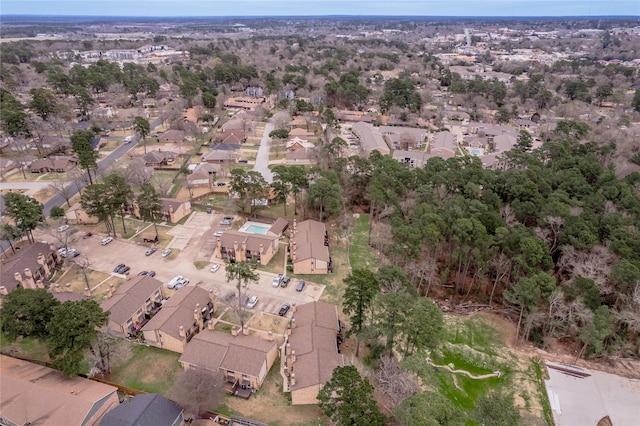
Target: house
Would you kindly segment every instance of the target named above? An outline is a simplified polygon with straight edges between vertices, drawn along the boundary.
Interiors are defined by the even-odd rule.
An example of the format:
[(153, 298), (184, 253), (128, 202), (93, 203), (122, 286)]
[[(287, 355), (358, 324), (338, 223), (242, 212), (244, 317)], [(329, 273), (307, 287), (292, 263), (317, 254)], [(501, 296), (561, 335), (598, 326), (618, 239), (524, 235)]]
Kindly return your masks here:
[(255, 108), (265, 103), (266, 99), (263, 95), (260, 97), (231, 97), (227, 99), (224, 103), (224, 108), (236, 108), (251, 111), (255, 110)]
[(241, 145), (239, 144), (224, 144), (216, 144), (211, 146), (211, 150), (207, 153), (203, 154), (202, 161), (208, 163), (235, 163), (239, 157), (240, 153)]
[(60, 260), (57, 252), (55, 248), (46, 243), (41, 242), (37, 242), (18, 251), (3, 264), (0, 273), (0, 296), (7, 294), (17, 288), (44, 288), (50, 278), (53, 274)]
[(391, 146), (397, 149), (402, 149), (406, 150), (411, 149), (421, 148), (427, 137), (427, 131), (424, 129), (412, 127), (400, 126), (388, 126), (384, 125), (379, 127), (380, 134), (383, 134), (386, 139), (391, 142)]
[(68, 171), (77, 165), (79, 159), (75, 156), (50, 156), (49, 158), (36, 160), (31, 163), (29, 167), (32, 173), (51, 173), (49, 172), (63, 173)]
[(315, 146), (314, 144), (307, 141), (306, 139), (302, 139), (298, 137), (294, 137), (296, 138), (291, 139), (287, 142), (286, 147), (287, 151), (295, 151), (300, 149), (304, 149), (306, 150), (314, 148)]
[(19, 164), (9, 158), (1, 157), (0, 158), (0, 176), (4, 177), (6, 173), (10, 171)]
[(212, 188), (214, 180), (222, 175), (222, 168), (220, 164), (210, 163), (202, 163), (198, 164), (191, 174), (187, 175), (187, 180), (191, 187), (205, 187)]
[(338, 111), (334, 111), (335, 117), (339, 120), (343, 122), (363, 122), (372, 124), (377, 120), (377, 116), (375, 115), (360, 111), (336, 110)]
[(139, 394), (129, 401), (125, 401), (104, 415), (100, 422), (100, 426), (137, 426), (142, 425), (165, 426), (181, 426), (183, 418), (182, 413), (182, 408), (159, 394)]
[(273, 340), (268, 340), (248, 334), (248, 328), (241, 333), (234, 329), (231, 334), (213, 330), (213, 323), (209, 322), (208, 329), (202, 331), (191, 339), (179, 360), (185, 370), (192, 368), (202, 368), (217, 374), (223, 374), (228, 385), (227, 392), (234, 394), (243, 394), (242, 390), (249, 391), (244, 393), (247, 397), (252, 390), (259, 390), (278, 355), (277, 343)]
[(108, 288), (106, 298), (101, 304), (103, 311), (110, 312), (106, 327), (111, 332), (124, 337), (134, 335), (159, 311), (164, 295), (162, 282), (147, 275), (134, 277), (128, 280), (114, 291), (113, 285)]
[(511, 134), (501, 134), (494, 137), (492, 145), (493, 145), (493, 151), (497, 153), (505, 152), (511, 150), (517, 143), (517, 137)]
[(335, 368), (344, 365), (344, 359), (340, 352), (340, 344), (342, 340), (342, 328), (338, 316), (337, 307), (323, 302), (313, 302), (292, 307), (293, 317), (290, 327), (287, 331), (287, 341), (285, 345), (284, 370), (289, 375), (289, 387), (292, 405), (313, 404), (318, 404), (317, 395), (323, 385), (330, 380)]
[(429, 147), (429, 153), (435, 156), (438, 156), (445, 159), (451, 158), (456, 156), (457, 150), (457, 146), (456, 137), (448, 131), (440, 131), (442, 132), (435, 133)]
[(66, 223), (70, 225), (75, 225), (96, 224), (100, 222), (100, 221), (97, 217), (89, 215), (82, 207), (79, 202), (71, 206), (65, 213)]
[(161, 143), (181, 143), (185, 138), (185, 132), (181, 130), (169, 130), (158, 136), (158, 141)]
[(217, 240), (214, 254), (216, 258), (237, 262), (254, 260), (258, 263), (264, 265), (268, 264), (279, 248), (279, 236), (269, 233), (264, 235), (260, 234), (255, 234), (238, 231), (226, 231)]
[(148, 344), (156, 347), (182, 353), (193, 336), (202, 331), (207, 321), (214, 317), (214, 294), (196, 286), (186, 286), (176, 291), (163, 305), (159, 312), (142, 327), (144, 341)]
[(300, 128), (295, 128), (289, 132), (289, 137), (288, 135), (289, 140), (291, 140), (297, 138), (307, 140), (310, 138), (315, 136), (314, 134), (309, 132), (304, 129)]
[(285, 155), (285, 159), (287, 164), (312, 164), (316, 162), (317, 154), (315, 147), (304, 147), (301, 149), (287, 151)]
[(302, 129), (307, 130), (308, 126), (306, 118), (302, 116), (296, 116), (292, 118), (292, 119), (288, 124), (290, 130), (298, 129)]
[(427, 160), (435, 156), (424, 151), (416, 151), (394, 150), (392, 157), (399, 162), (406, 165), (410, 168), (422, 168), (429, 161)]
[(246, 140), (246, 132), (241, 129), (233, 129), (215, 133), (211, 138), (209, 142), (217, 143), (232, 144), (236, 144), (238, 145), (244, 143)]
[(510, 134), (517, 137), (518, 130), (514, 127), (481, 122), (470, 122), (468, 126), (468, 134), (476, 134), (480, 136), (484, 136), (492, 138), (501, 134)]
[(173, 166), (179, 154), (171, 151), (163, 151), (159, 149), (156, 151), (149, 151), (142, 157), (144, 162), (145, 167), (153, 167), (153, 168), (165, 166)]
[(162, 221), (173, 223), (177, 223), (183, 218), (191, 213), (191, 205), (190, 201), (185, 201), (176, 199), (166, 198), (161, 198), (162, 205), (161, 210)]
[(294, 219), (290, 243), (290, 255), (292, 262), (294, 274), (326, 274), (332, 271), (332, 267), (331, 258), (329, 254), (329, 239), (325, 224), (314, 220), (308, 220), (298, 223)]
[(391, 151), (388, 146), (379, 130), (379, 129), (368, 123), (361, 121), (353, 124), (352, 129), (353, 133), (359, 138), (362, 149), (364, 155), (368, 158), (373, 151), (377, 151), (383, 155), (389, 155)]
[(78, 377), (68, 377), (56, 370), (43, 366), (0, 354), (0, 419), (2, 424), (11, 425), (98, 425), (105, 414), (120, 405), (116, 387)]

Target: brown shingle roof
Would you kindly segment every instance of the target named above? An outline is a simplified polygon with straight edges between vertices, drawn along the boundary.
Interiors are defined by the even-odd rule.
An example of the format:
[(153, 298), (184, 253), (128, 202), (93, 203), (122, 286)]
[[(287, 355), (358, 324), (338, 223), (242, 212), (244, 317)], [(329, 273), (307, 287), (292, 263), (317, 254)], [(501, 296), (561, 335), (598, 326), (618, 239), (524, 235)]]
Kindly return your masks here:
[(269, 228), (269, 232), (270, 232), (276, 235), (281, 236), (284, 231), (289, 226), (289, 222), (285, 219), (281, 218), (278, 218), (274, 224)]
[(252, 252), (260, 252), (260, 244), (263, 244), (262, 253), (266, 253), (268, 246), (273, 244), (274, 240), (278, 240), (278, 236), (274, 235), (267, 235), (251, 234), (232, 230), (230, 231), (225, 231), (220, 238), (223, 247), (233, 248), (235, 242), (239, 243), (238, 244), (239, 249), (244, 241), (246, 244), (246, 248)]
[(10, 292), (17, 287), (18, 283), (14, 276), (15, 272), (19, 272), (24, 275), (24, 269), (29, 268), (32, 272), (37, 270), (42, 267), (37, 261), (38, 256), (41, 252), (47, 259), (53, 251), (47, 243), (37, 242), (22, 249), (12, 256), (8, 261), (1, 265), (0, 280), (1, 285), (3, 286)]
[(209, 301), (209, 295), (207, 291), (197, 286), (188, 286), (180, 289), (170, 298), (167, 300), (161, 309), (142, 329), (142, 331), (159, 330), (177, 339), (180, 339), (179, 328), (181, 326), (188, 330), (195, 322), (194, 315), (194, 310), (197, 303), (203, 308)]
[(245, 336), (241, 334), (234, 336), (227, 333), (210, 330), (203, 330), (190, 341), (180, 359), (181, 362), (207, 369), (215, 372), (220, 368), (253, 376), (259, 377), (262, 366), (266, 361), (266, 354), (277, 344), (252, 335)]
[(110, 311), (110, 319), (118, 324), (122, 324), (134, 314), (158, 289), (162, 287), (162, 282), (152, 277), (146, 276), (137, 276), (127, 281), (116, 290), (111, 298), (104, 300), (101, 305), (103, 311)]
[(334, 368), (344, 364), (342, 355), (338, 353), (337, 347), (338, 317), (336, 306), (321, 302), (311, 302), (297, 307), (294, 316), (296, 323), (296, 327), (292, 329), (289, 341), (292, 350), (295, 350), (296, 358), (292, 369), (296, 377), (296, 384), (291, 387), (292, 391), (318, 384), (323, 384), (330, 379)]
[[(79, 425), (87, 423), (98, 409), (105, 404), (117, 404), (116, 387), (77, 377), (67, 377), (55, 370), (42, 366), (6, 356), (0, 354), (0, 404), (2, 417), (9, 420), (11, 424), (74, 425)], [(108, 398), (113, 397), (113, 401)]]
[(292, 240), (296, 245), (296, 261), (312, 258), (322, 260), (328, 263), (329, 259), (329, 252), (328, 248), (324, 243), (326, 232), (326, 226), (320, 222), (312, 220), (306, 220), (296, 225), (296, 233), (292, 236)]

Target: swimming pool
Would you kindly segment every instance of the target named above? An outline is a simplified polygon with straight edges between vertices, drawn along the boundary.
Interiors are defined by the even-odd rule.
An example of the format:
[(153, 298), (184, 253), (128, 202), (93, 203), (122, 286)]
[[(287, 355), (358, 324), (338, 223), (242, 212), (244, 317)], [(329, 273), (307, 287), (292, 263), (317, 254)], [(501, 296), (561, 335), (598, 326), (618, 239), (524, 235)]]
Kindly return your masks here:
[(470, 153), (475, 156), (479, 156), (482, 155), (482, 150), (478, 148), (474, 148), (470, 150)]
[(251, 222), (247, 222), (246, 224), (239, 229), (239, 231), (247, 233), (259, 234), (264, 235), (268, 232), (271, 226), (272, 225), (258, 224), (260, 223)]

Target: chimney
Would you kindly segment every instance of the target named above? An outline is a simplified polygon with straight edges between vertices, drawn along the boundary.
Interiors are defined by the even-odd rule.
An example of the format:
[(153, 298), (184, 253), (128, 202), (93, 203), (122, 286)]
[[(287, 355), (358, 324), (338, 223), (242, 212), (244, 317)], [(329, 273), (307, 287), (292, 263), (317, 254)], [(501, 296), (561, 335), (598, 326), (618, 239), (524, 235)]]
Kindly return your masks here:
[(292, 313), (295, 313), (297, 309), (296, 303), (292, 303), (291, 305), (291, 309)]
[(231, 332), (232, 336), (238, 336), (238, 330), (236, 326), (233, 326)]
[(186, 347), (187, 343), (187, 335), (185, 330), (183, 326), (180, 326), (179, 329), (179, 334), (181, 338), (183, 346), (183, 348)]
[(42, 266), (45, 273), (44, 275), (47, 276), (51, 275), (50, 274), (50, 270), (48, 265), (47, 265), (45, 256), (41, 253), (39, 253), (37, 257), (37, 263), (41, 265)]
[(70, 293), (72, 292), (71, 285), (72, 284), (68, 283), (66, 284), (65, 285), (65, 292)]
[(297, 327), (296, 326), (295, 318), (292, 318), (291, 323), (291, 327), (292, 329)]
[(4, 296), (8, 295), (8, 291), (5, 286), (0, 286), (0, 296)]
[(296, 355), (295, 350), (293, 350), (292, 349), (290, 358), (291, 360), (292, 365), (296, 360)]
[(84, 296), (87, 297), (91, 297), (92, 295), (91, 291), (89, 287), (85, 287), (84, 290)]
[(290, 387), (291, 387), (295, 386), (296, 382), (295, 375), (295, 373), (291, 373), (290, 378)]
[(40, 279), (36, 281), (36, 288), (41, 289), (45, 288), (45, 286), (42, 280), (41, 281)]
[(297, 257), (296, 255), (296, 251), (294, 250), (291, 255), (292, 262), (295, 262)]
[(60, 285), (59, 284), (55, 284), (54, 288), (54, 292), (56, 293), (60, 293), (61, 291)]
[(269, 331), (268, 334), (268, 341), (274, 341), (273, 331)]
[(286, 332), (287, 336), (290, 336), (291, 334), (291, 326), (289, 323), (289, 327), (288, 325)]
[(200, 309), (200, 305), (201, 304), (197, 303), (194, 310), (194, 318), (197, 322), (201, 317)]
[(285, 347), (285, 355), (287, 355), (287, 356), (291, 354), (291, 348), (290, 343), (287, 343)]
[(236, 259), (238, 259), (237, 255), (238, 253), (238, 242), (236, 241), (233, 242), (234, 254), (236, 255)]
[(109, 298), (113, 296), (114, 290), (114, 286), (113, 284), (109, 284), (106, 297)]
[(207, 322), (207, 329), (213, 331), (214, 329), (214, 320), (212, 319), (208, 321)]
[(198, 331), (200, 332), (204, 328), (204, 324), (201, 313), (201, 312), (198, 306), (194, 311), (194, 317), (196, 321), (197, 327), (198, 325)]
[(24, 271), (24, 275), (25, 277), (23, 283), (22, 283), (24, 288), (35, 289), (36, 287), (32, 272), (29, 268), (25, 268)]
[(19, 283), (20, 283), (22, 288), (24, 288), (22, 275), (18, 272), (15, 272), (14, 275), (14, 279)]
[(259, 244), (259, 252), (260, 254), (264, 253), (264, 248), (263, 244)]
[(245, 335), (249, 335), (249, 330), (247, 325), (244, 325), (242, 330), (242, 334)]

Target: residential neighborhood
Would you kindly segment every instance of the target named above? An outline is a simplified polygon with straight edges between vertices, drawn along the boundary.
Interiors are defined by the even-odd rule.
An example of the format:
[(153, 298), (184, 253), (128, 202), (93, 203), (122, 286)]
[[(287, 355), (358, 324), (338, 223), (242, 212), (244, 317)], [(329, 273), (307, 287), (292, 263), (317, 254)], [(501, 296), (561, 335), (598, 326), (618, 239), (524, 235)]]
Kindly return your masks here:
[(640, 61), (633, 53), (640, 42), (638, 16), (563, 18), (430, 18), (422, 16), (296, 16), (186, 18), (45, 17), (2, 13), (0, 103), (0, 424), (160, 425), (382, 424), (631, 425), (640, 402), (640, 152)]

